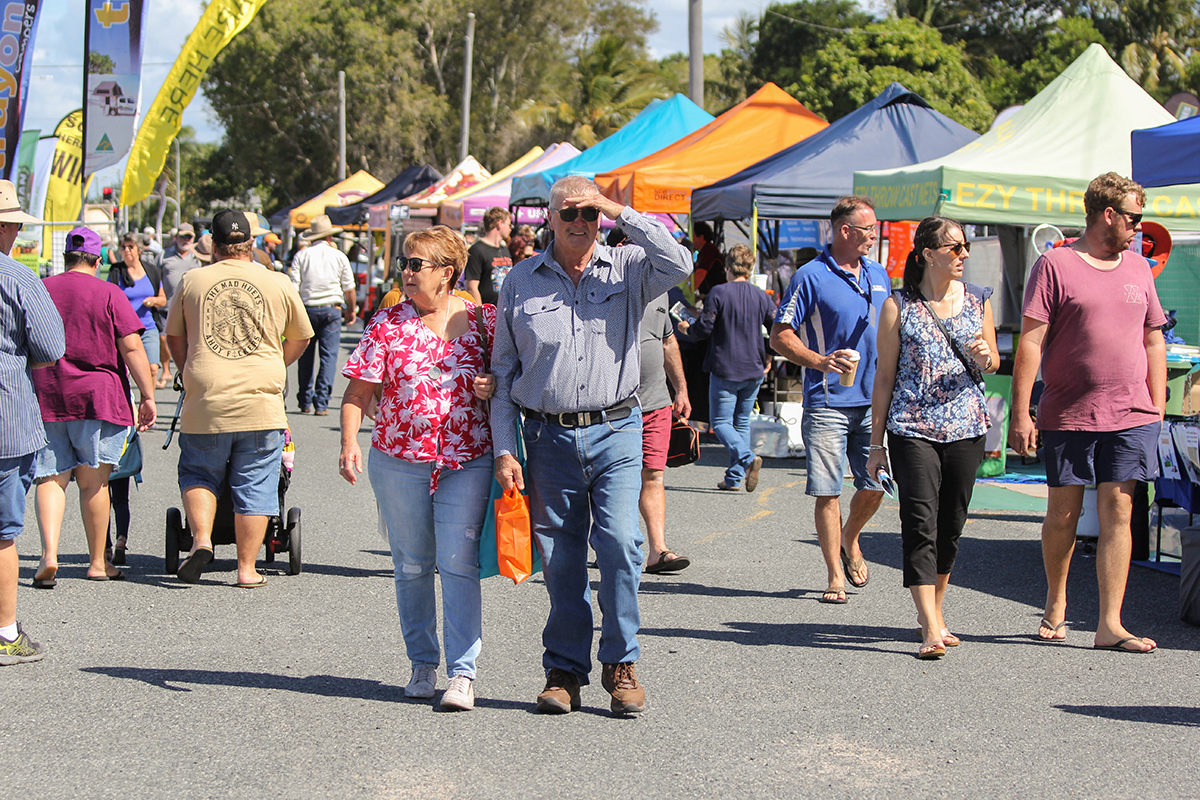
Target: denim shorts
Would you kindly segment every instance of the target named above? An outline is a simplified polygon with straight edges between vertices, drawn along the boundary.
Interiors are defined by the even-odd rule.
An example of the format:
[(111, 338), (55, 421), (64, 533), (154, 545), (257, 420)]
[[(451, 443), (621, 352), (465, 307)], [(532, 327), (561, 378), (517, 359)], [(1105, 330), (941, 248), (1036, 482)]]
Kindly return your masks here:
[(23, 456), (7, 458), (0, 458), (0, 541), (15, 539), (22, 531), (24, 527), (27, 493), (34, 479), (34, 473), (36, 454), (32, 453)]
[(178, 475), (180, 489), (184, 492), (193, 487), (204, 487), (219, 497), (227, 484), (231, 490), (234, 512), (240, 515), (275, 516), (281, 513), (279, 486), (284, 435), (283, 429), (207, 434), (180, 434), (180, 452)]
[(37, 454), (36, 467), (36, 479), (42, 479), (67, 472), (78, 466), (97, 468), (102, 464), (117, 466), (125, 446), (129, 428), (102, 420), (49, 421), (44, 423), (48, 444)]
[(151, 326), (143, 331), (141, 338), (149, 363), (153, 365), (160, 363), (160, 333), (156, 327)]
[(1149, 424), (1119, 431), (1104, 432), (1082, 431), (1041, 431), (1048, 486), (1055, 487), (1098, 484), (1107, 482), (1150, 481), (1158, 476), (1157, 449), (1161, 423), (1155, 422)]
[(866, 471), (872, 425), (870, 406), (857, 406), (846, 408), (804, 408), (800, 430), (806, 451), (807, 471), (806, 494), (812, 496), (837, 496), (841, 494), (847, 458), (853, 475), (855, 488), (882, 492), (882, 488)]

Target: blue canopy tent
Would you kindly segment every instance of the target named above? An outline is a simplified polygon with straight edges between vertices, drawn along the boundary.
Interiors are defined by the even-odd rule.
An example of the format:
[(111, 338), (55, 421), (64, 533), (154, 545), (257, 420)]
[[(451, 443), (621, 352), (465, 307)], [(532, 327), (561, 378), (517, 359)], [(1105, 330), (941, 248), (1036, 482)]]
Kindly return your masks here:
[(412, 165), (403, 171), (376, 193), (358, 202), (344, 206), (326, 206), (325, 212), (335, 226), (366, 225), (368, 210), (371, 206), (382, 205), (402, 199), (425, 189), (442, 179), (442, 175), (428, 165)]
[(1131, 131), (1132, 178), (1143, 186), (1152, 187), (1200, 183), (1200, 116), (1186, 119), (1149, 129)]
[(838, 198), (854, 193), (854, 171), (906, 166), (951, 153), (979, 136), (974, 132), (933, 109), (924, 99), (894, 81), (878, 97), (817, 133), (729, 177), (693, 192), (691, 209), (694, 220), (742, 220), (754, 217), (770, 219), (804, 219), (827, 218)]
[(548, 206), (550, 186), (559, 178), (574, 174), (592, 177), (640, 159), (655, 152), (712, 122), (714, 118), (682, 94), (677, 94), (668, 99), (653, 101), (634, 118), (619, 130), (574, 158), (549, 169), (516, 178), (513, 182), (510, 206)]

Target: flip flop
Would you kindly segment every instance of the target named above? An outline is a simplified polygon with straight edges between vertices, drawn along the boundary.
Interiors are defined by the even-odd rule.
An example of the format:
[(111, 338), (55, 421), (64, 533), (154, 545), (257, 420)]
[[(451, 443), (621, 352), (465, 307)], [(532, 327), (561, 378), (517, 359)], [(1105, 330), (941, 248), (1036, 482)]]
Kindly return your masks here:
[[(848, 604), (848, 599), (845, 590), (830, 587), (823, 592), (822, 597), (818, 599), (818, 602), (826, 604)], [(831, 594), (833, 597), (829, 598)]]
[(204, 569), (213, 559), (213, 550), (202, 548), (197, 550), (180, 564), (176, 573), (180, 580), (186, 583), (193, 584), (198, 582)]
[(868, 571), (867, 578), (860, 583), (855, 581), (850, 571), (861, 572), (867, 569), (867, 563), (865, 559), (861, 559), (857, 562), (852, 563), (845, 549), (841, 547), (841, 561), (844, 574), (853, 587), (860, 588), (865, 587), (869, 582), (870, 576)]
[(936, 660), (941, 658), (946, 655), (946, 648), (944, 643), (937, 645), (930, 645), (928, 646), (922, 645), (918, 652), (918, 658), (922, 660)]
[(1148, 650), (1143, 650), (1124, 648), (1122, 645), (1128, 642), (1135, 641), (1141, 643), (1145, 641), (1142, 637), (1132, 636), (1128, 636), (1111, 645), (1094, 645), (1092, 649), (1129, 653), (1134, 653), (1141, 654), (1153, 652), (1158, 648), (1155, 646)]
[(267, 577), (265, 575), (260, 576), (260, 580), (247, 583), (238, 581), (235, 585), (237, 588), (248, 589), (260, 588), (266, 585), (267, 581)]
[(50, 572), (48, 577), (39, 578), (35, 573), (32, 583), (32, 587), (40, 589), (53, 589), (57, 584), (56, 576), (57, 568), (52, 572)]
[[(1067, 621), (1065, 620), (1057, 625), (1052, 625), (1046, 618), (1043, 618), (1039, 626), (1051, 629), (1054, 634), (1068, 625)], [(1044, 637), (1040, 636), (1040, 627), (1037, 637), (1040, 641), (1053, 642), (1061, 642), (1065, 641), (1065, 634), (1061, 638), (1056, 636)]]
[[(961, 639), (944, 628), (941, 635), (943, 644), (947, 647), (954, 647), (961, 645)], [(916, 631), (917, 640), (924, 642), (924, 633), (919, 627)]]
[(110, 576), (106, 574), (98, 576), (87, 575), (87, 580), (100, 582), (113, 581), (121, 581), (126, 579), (126, 573), (119, 571), (114, 575)]
[(682, 570), (690, 565), (690, 559), (680, 556), (668, 550), (661, 553), (659, 559), (655, 562), (646, 566), (645, 571), (648, 574), (655, 574), (675, 572)]

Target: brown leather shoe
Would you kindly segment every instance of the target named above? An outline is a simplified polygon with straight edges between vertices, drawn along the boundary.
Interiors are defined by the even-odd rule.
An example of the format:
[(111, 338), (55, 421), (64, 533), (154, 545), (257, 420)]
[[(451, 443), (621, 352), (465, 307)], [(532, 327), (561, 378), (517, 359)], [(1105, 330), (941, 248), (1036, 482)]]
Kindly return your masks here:
[(614, 714), (639, 713), (645, 709), (645, 694), (637, 679), (633, 662), (624, 662), (616, 664), (602, 664), (602, 687), (612, 695), (611, 709)]
[(548, 673), (545, 687), (537, 699), (536, 712), (546, 714), (564, 714), (574, 710), (578, 710), (581, 706), (580, 693), (580, 685), (577, 676), (562, 669), (554, 668)]

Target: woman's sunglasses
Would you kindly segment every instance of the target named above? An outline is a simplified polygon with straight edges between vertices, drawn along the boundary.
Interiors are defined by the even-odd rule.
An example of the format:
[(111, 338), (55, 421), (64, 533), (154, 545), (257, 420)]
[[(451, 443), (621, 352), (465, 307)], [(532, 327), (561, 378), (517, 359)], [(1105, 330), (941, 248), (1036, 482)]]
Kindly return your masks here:
[(424, 267), (423, 265), (427, 265), (431, 268), (450, 266), (446, 264), (441, 264), (417, 257), (402, 257), (397, 257), (397, 268), (403, 270), (407, 270), (414, 273), (420, 272)]
[(969, 253), (971, 249), (971, 244), (968, 240), (964, 242), (958, 242), (939, 245), (939, 249), (943, 247), (947, 248), (956, 256), (961, 256), (964, 252)]
[(576, 208), (560, 209), (557, 212), (563, 222), (570, 223), (574, 222), (581, 214), (585, 222), (594, 222), (598, 219), (599, 213), (599, 209), (592, 207), (582, 209)]

